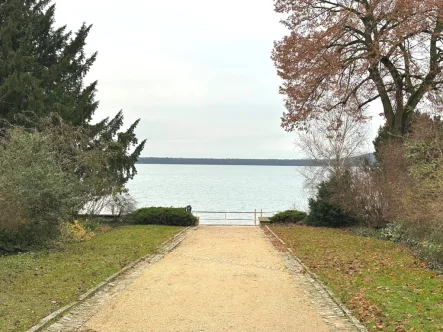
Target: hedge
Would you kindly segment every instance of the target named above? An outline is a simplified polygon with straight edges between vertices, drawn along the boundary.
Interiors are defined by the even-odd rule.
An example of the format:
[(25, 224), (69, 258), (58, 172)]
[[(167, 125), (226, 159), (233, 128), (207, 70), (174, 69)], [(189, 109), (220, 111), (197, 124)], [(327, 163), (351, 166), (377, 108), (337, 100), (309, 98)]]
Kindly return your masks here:
[(307, 215), (305, 212), (303, 212), (295, 210), (289, 210), (278, 213), (270, 218), (271, 223), (294, 223), (299, 222), (305, 219)]
[(126, 221), (133, 224), (150, 225), (157, 225), (180, 226), (192, 226), (197, 225), (198, 219), (191, 213), (182, 208), (148, 207), (150, 208), (141, 208), (130, 214), (126, 217)]

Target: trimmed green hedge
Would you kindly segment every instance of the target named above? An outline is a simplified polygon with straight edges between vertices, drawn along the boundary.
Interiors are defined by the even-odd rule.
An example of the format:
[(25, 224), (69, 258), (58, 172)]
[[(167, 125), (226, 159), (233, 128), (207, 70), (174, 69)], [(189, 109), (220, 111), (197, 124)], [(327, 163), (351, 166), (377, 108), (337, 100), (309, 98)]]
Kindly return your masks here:
[(305, 219), (307, 215), (305, 212), (294, 210), (286, 210), (288, 211), (281, 212), (277, 214), (270, 218), (271, 223), (294, 223), (299, 222)]
[(139, 209), (132, 213), (127, 216), (125, 220), (130, 223), (134, 224), (147, 225), (158, 225), (181, 226), (192, 226), (197, 225), (198, 220), (192, 213), (188, 212), (183, 208), (175, 208), (153, 207), (143, 208)]

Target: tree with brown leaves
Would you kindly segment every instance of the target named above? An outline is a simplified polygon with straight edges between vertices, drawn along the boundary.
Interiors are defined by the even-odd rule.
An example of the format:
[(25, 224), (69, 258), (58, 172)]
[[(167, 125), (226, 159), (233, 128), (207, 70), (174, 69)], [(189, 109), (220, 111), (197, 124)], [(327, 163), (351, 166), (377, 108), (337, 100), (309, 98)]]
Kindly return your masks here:
[(288, 131), (304, 128), (310, 120), (323, 118), (325, 113), (338, 109), (348, 113), (361, 120), (365, 120), (365, 111), (373, 101), (380, 100), (383, 107), (383, 112), (390, 131), (399, 134), (407, 131), (411, 116), (416, 112), (440, 112), (442, 101), (440, 96), (443, 86), (443, 0), (276, 0), (275, 5), (276, 11), (285, 15), (283, 23), (291, 33), (276, 43), (272, 56), (282, 80), (281, 93), (286, 96), (285, 105), (287, 110), (282, 118), (282, 126)]

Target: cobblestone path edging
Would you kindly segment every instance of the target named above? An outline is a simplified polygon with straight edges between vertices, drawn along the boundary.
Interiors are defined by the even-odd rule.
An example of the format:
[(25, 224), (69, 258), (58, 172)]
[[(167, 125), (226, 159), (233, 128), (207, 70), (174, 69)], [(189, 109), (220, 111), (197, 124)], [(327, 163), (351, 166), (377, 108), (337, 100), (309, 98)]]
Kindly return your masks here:
[(299, 282), (300, 286), (307, 295), (329, 327), (331, 331), (347, 331), (366, 332), (368, 331), (336, 297), (330, 289), (320, 281), (318, 277), (305, 265), (296, 257), (291, 249), (287, 247), (286, 243), (282, 240), (266, 225), (263, 230), (266, 235), (270, 238), (272, 243), (273, 238), (277, 240), (284, 246), (284, 250), (279, 252), (288, 270), (295, 278)]
[[(76, 331), (81, 328), (84, 323), (97, 311), (101, 304), (114, 297), (123, 290), (148, 267), (162, 259), (168, 253), (178, 246), (195, 227), (187, 227), (176, 235), (171, 239), (163, 243), (161, 247), (154, 254), (150, 254), (131, 263), (95, 287), (79, 297), (79, 299), (43, 318), (39, 323), (28, 330), (27, 332), (45, 331), (50, 332), (61, 331), (65, 332)], [(48, 327), (47, 326), (53, 321), (57, 321)]]

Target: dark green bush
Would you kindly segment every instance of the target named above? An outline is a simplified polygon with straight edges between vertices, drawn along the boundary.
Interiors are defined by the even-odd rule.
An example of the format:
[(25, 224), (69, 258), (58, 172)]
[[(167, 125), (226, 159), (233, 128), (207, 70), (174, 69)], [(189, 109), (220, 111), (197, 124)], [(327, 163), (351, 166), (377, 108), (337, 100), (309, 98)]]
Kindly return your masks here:
[(278, 213), (269, 219), (273, 223), (294, 223), (299, 222), (305, 219), (307, 215), (305, 212), (303, 212), (295, 210), (289, 210)]
[(197, 219), (192, 213), (188, 212), (183, 208), (175, 208), (153, 207), (143, 208), (139, 209), (132, 213), (127, 216), (125, 220), (130, 223), (147, 225), (150, 224), (160, 225), (179, 226), (193, 226), (197, 224)]
[(38, 249), (49, 244), (59, 236), (59, 229), (55, 225), (45, 224), (38, 225), (28, 224), (14, 230), (10, 230), (0, 229), (0, 253), (5, 252), (17, 252)]
[(352, 216), (345, 212), (341, 206), (333, 202), (333, 196), (335, 191), (344, 189), (340, 187), (342, 180), (332, 177), (328, 181), (322, 182), (318, 187), (318, 191), (315, 198), (309, 198), (309, 208), (310, 210), (309, 214), (305, 220), (305, 224), (318, 227), (344, 227), (356, 224), (356, 219)]

